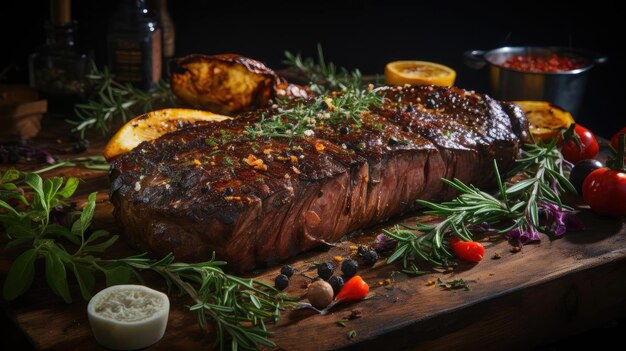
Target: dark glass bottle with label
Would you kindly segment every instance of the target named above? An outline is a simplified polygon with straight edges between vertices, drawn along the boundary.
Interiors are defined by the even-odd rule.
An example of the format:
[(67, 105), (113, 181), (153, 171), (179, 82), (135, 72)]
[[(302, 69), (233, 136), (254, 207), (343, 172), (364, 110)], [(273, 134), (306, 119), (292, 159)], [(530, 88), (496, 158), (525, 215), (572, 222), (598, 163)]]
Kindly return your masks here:
[(153, 90), (161, 76), (162, 66), (162, 33), (155, 16), (148, 8), (145, 0), (121, 0), (118, 8), (110, 22), (108, 36), (108, 57), (110, 70), (115, 76), (115, 80), (122, 83), (130, 83), (136, 87), (148, 91)]
[(50, 112), (68, 113), (73, 111), (73, 105), (81, 100), (88, 89), (88, 80), (85, 76), (89, 73), (91, 56), (76, 49), (74, 38), (77, 26), (76, 22), (71, 20), (71, 4), (69, 0), (57, 0), (51, 2), (51, 19), (45, 23), (46, 39), (45, 44), (29, 57), (29, 77), (30, 85), (36, 89), (48, 100)]

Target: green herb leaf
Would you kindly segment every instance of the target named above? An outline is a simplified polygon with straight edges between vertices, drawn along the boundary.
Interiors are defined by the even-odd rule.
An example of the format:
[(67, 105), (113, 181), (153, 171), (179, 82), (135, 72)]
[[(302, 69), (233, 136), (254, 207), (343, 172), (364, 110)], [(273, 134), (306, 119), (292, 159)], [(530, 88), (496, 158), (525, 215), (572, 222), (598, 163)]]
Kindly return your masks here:
[(57, 194), (62, 197), (66, 199), (72, 196), (76, 190), (79, 182), (77, 178), (72, 177), (68, 179), (67, 180), (64, 187)]
[(445, 282), (440, 278), (437, 278), (437, 282), (439, 287), (443, 288), (444, 290), (465, 289), (463, 290), (469, 291), (470, 289), (468, 284), (465, 280), (461, 279), (456, 279), (451, 281)]
[(100, 253), (104, 251), (114, 244), (117, 240), (119, 237), (118, 235), (114, 235), (105, 241), (87, 246), (84, 247), (84, 252), (95, 253)]
[(131, 280), (134, 275), (132, 268), (125, 266), (120, 265), (112, 268), (103, 270), (106, 278), (106, 285), (109, 286), (124, 284), (128, 284)]
[(32, 173), (28, 173), (25, 178), (25, 183), (29, 185), (36, 194), (35, 198), (33, 201), (33, 207), (39, 207), (45, 211), (48, 211), (47, 203), (43, 189), (43, 183), (42, 179), (39, 175)]
[(25, 251), (15, 259), (10, 268), (3, 288), (3, 295), (5, 299), (11, 301), (29, 289), (32, 283), (34, 276), (34, 265), (38, 254), (37, 250), (33, 248)]
[(55, 252), (50, 250), (45, 253), (45, 272), (47, 281), (53, 292), (62, 298), (67, 303), (71, 303), (72, 301), (69, 290), (66, 274), (66, 269), (64, 264), (60, 257)]
[(72, 263), (72, 268), (80, 289), (82, 297), (86, 300), (89, 300), (92, 296), (91, 292), (95, 285), (95, 278), (93, 274), (90, 269), (82, 264), (78, 263)]
[(83, 210), (78, 220), (73, 223), (71, 231), (73, 235), (80, 236), (85, 232), (91, 223), (95, 212), (96, 200), (96, 192), (89, 194), (87, 204)]

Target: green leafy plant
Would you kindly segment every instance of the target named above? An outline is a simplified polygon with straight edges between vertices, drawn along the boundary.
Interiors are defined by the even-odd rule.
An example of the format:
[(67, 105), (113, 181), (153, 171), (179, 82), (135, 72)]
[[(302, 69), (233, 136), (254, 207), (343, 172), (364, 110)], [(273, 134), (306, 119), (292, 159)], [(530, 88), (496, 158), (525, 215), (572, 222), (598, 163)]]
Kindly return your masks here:
[[(148, 258), (144, 254), (130, 257), (106, 259), (101, 255), (115, 243), (118, 237), (103, 230), (90, 229), (96, 206), (96, 193), (89, 194), (84, 208), (69, 216), (69, 225), (55, 222), (55, 214), (68, 207), (68, 202), (78, 187), (77, 178), (63, 179), (59, 177), (44, 180), (36, 173), (25, 174), (22, 184), (17, 183), (21, 178), (21, 172), (10, 170), (0, 175), (0, 222), (9, 240), (4, 249), (21, 250), (9, 269), (3, 289), (3, 298), (12, 300), (28, 291), (34, 279), (37, 260), (44, 260), (45, 274), (50, 289), (68, 303), (73, 302), (68, 277), (73, 276), (84, 299), (90, 299), (98, 277), (104, 276), (107, 286), (136, 281), (142, 283), (142, 271), (152, 271), (158, 273), (170, 289), (175, 287), (194, 303), (188, 309), (196, 314), (201, 328), (213, 323), (216, 327), (216, 342), (222, 350), (229, 342), (232, 349), (256, 349), (257, 345), (275, 346), (265, 325), (267, 319), (277, 320), (289, 298), (279, 293), (272, 287), (256, 279), (246, 279), (227, 274), (221, 268), (227, 263), (213, 259), (205, 262), (189, 264), (175, 261), (174, 256), (170, 254), (159, 260)], [(18, 184), (27, 190), (24, 197)]]

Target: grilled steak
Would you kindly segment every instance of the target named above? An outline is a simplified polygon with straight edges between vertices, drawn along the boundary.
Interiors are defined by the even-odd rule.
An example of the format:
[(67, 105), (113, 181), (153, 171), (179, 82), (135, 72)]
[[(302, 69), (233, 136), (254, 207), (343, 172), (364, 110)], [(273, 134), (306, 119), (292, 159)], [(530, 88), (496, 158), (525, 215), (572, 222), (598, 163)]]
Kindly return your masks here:
[(381, 89), (379, 93), (385, 96), (384, 103), (362, 114), (362, 127), (351, 130), (348, 126), (315, 128), (315, 136), (289, 139), (260, 137), (251, 138), (242, 131), (260, 119), (279, 112), (276, 107), (244, 115), (237, 119), (173, 132), (151, 142), (145, 142), (113, 163), (111, 174), (111, 198), (120, 227), (133, 244), (156, 255), (172, 252), (181, 260), (197, 261), (209, 258), (213, 251), (237, 270), (247, 270), (259, 265), (273, 264), (323, 243), (336, 241), (346, 234), (415, 209), (415, 199), (438, 201), (449, 199), (456, 194), (439, 180), (453, 177), (480, 187), (489, 187), (495, 184), (492, 162), (496, 159), (502, 173), (511, 168), (521, 145), (527, 137), (527, 122), (521, 110), (513, 105), (496, 101), (487, 96), (454, 88), (416, 86)]

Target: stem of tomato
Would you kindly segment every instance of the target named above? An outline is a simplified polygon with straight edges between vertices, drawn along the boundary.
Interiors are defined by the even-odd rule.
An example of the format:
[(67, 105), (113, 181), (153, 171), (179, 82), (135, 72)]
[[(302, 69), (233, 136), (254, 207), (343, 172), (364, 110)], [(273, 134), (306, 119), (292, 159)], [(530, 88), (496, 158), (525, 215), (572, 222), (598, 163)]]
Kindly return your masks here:
[(618, 146), (616, 152), (615, 159), (609, 161), (607, 164), (611, 169), (619, 171), (626, 171), (626, 168), (624, 160), (626, 143), (626, 134), (620, 134), (618, 141)]
[(626, 146), (626, 134), (621, 134), (619, 138), (618, 144), (617, 157), (617, 166), (620, 170), (624, 170), (625, 166), (624, 159), (624, 150)]

